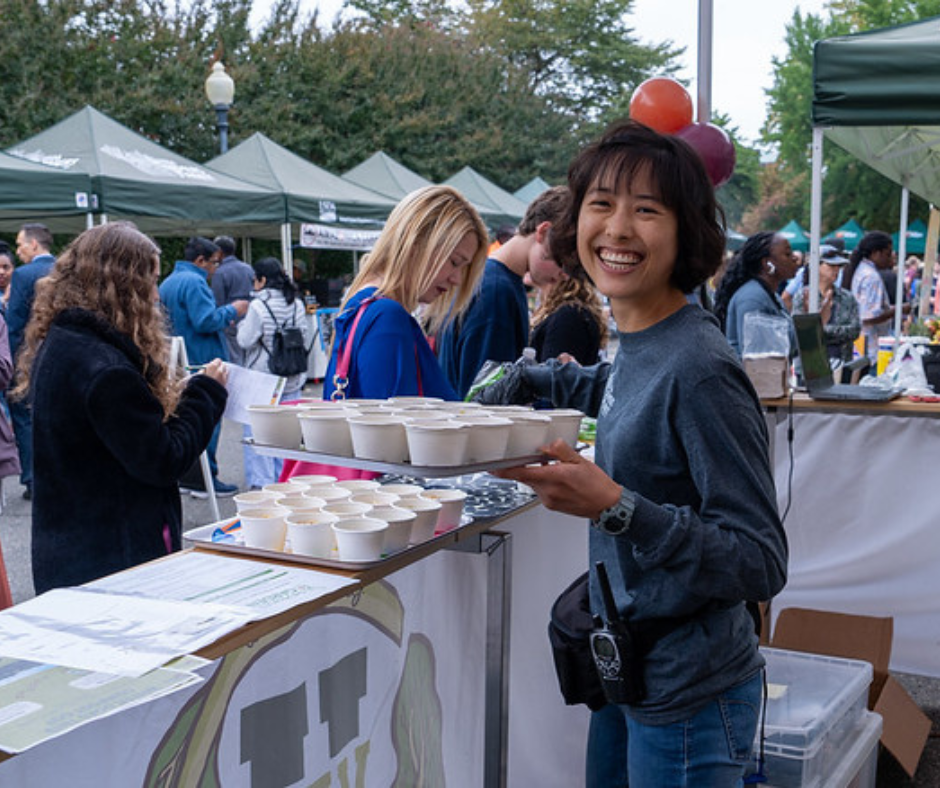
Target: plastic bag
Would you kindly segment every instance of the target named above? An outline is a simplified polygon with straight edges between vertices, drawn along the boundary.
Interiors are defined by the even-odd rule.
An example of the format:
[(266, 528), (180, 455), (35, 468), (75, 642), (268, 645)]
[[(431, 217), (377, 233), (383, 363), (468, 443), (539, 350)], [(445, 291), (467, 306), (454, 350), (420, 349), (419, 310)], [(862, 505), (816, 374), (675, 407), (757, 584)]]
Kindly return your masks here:
[(787, 387), (786, 383), (790, 346), (790, 323), (786, 318), (757, 312), (751, 312), (744, 315), (741, 349), (744, 367), (759, 397), (764, 398), (777, 398), (785, 396)]
[(922, 357), (924, 351), (922, 347), (908, 340), (902, 340), (887, 367), (884, 374), (894, 386), (904, 391), (917, 391), (931, 390), (927, 380)]

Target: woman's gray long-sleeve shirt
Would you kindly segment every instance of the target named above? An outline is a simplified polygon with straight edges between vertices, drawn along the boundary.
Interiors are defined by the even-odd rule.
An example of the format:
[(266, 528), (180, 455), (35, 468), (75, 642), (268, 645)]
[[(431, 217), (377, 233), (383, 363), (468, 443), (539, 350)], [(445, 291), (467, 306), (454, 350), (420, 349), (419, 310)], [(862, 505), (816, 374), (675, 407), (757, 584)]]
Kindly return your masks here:
[(723, 691), (746, 679), (762, 666), (752, 620), (742, 602), (770, 599), (782, 589), (786, 581), (787, 541), (777, 511), (765, 422), (752, 386), (712, 316), (696, 306), (688, 306), (645, 331), (620, 335), (620, 347), (613, 364), (590, 367), (543, 365), (531, 377), (542, 395), (550, 392), (555, 405), (578, 408), (598, 417), (596, 463), (615, 480), (636, 495), (636, 509), (627, 534), (615, 537), (591, 528), (592, 609), (603, 611), (593, 569), (597, 561), (605, 562), (619, 610), (631, 622), (693, 616), (654, 644), (643, 664), (647, 698), (628, 712), (649, 724), (665, 724), (689, 717)]

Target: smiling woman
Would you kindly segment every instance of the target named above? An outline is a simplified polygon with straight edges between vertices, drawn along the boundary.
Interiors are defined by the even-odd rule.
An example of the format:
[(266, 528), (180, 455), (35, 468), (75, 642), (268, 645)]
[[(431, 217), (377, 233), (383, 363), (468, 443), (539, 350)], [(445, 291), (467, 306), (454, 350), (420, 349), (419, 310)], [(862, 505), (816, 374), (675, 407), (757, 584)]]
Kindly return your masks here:
[[(522, 391), (597, 417), (596, 465), (559, 441), (544, 449), (557, 462), (496, 472), (531, 486), (548, 508), (590, 519), (591, 612), (610, 621), (613, 606), (635, 645), (623, 667), (637, 691), (628, 698), (608, 694), (609, 709), (592, 729), (588, 752), (589, 772), (613, 777), (588, 785), (628, 784), (633, 788), (677, 788), (685, 785), (740, 786), (757, 726), (763, 661), (746, 601), (768, 600), (782, 588), (786, 578), (787, 542), (777, 513), (764, 418), (752, 386), (712, 316), (684, 297), (718, 269), (725, 240), (712, 188), (699, 157), (683, 142), (630, 121), (615, 127), (579, 154), (569, 169), (570, 207), (555, 227), (552, 246), (557, 259), (571, 261), (571, 250), (602, 293), (610, 298), (621, 336), (614, 363), (583, 367), (555, 363), (517, 368), (484, 393), (486, 402)], [(610, 578), (612, 604), (603, 605), (597, 570), (602, 564)]]

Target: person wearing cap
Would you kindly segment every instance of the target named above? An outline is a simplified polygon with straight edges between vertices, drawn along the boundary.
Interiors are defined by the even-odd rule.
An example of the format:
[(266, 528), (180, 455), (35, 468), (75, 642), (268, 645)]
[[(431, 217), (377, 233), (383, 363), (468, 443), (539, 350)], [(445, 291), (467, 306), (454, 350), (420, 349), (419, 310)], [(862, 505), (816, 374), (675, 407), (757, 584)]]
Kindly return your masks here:
[[(844, 267), (850, 260), (841, 254), (837, 248), (829, 244), (820, 246), (819, 284), (819, 297), (818, 306), (824, 331), (824, 337), (829, 357), (846, 363), (853, 359), (853, 344), (861, 332), (858, 304), (852, 293), (836, 284)], [(808, 311), (809, 301), (809, 287), (804, 287), (795, 293), (792, 312), (797, 313), (804, 313)]]

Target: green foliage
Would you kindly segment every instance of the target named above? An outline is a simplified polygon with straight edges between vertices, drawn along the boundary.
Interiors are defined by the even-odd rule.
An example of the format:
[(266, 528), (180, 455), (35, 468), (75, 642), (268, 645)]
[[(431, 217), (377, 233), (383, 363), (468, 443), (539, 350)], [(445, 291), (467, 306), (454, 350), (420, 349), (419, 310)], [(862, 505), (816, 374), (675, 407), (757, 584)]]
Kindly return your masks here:
[[(779, 152), (778, 168), (766, 172), (762, 204), (751, 209), (745, 221), (750, 227), (758, 220), (783, 219), (780, 225), (794, 218), (805, 226), (809, 226), (813, 83), (812, 79), (813, 45), (820, 39), (894, 25), (940, 14), (940, 0), (830, 0), (828, 18), (795, 12), (786, 32), (787, 55), (773, 61), (774, 81), (768, 92), (770, 109), (762, 134), (763, 141), (774, 145)], [(836, 145), (827, 142), (824, 153), (826, 170), (822, 223), (824, 232), (831, 231), (853, 216), (866, 229), (894, 229), (899, 221), (899, 186), (882, 176)], [(927, 207), (924, 201), (912, 196), (910, 216), (926, 216)], [(779, 226), (769, 223), (756, 229)]]

